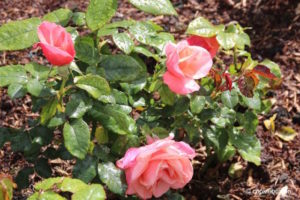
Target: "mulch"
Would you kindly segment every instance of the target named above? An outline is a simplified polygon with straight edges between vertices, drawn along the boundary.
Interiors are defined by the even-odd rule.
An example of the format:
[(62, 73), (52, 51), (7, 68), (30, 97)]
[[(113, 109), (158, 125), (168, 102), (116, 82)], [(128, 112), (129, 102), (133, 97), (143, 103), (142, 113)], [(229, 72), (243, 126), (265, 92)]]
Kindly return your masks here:
[[(122, 0), (119, 4), (119, 8), (115, 19), (131, 18), (136, 19), (150, 19), (159, 24), (172, 33), (178, 40), (186, 37), (184, 33), (189, 22), (197, 16), (204, 16), (216, 24), (237, 21), (244, 27), (252, 27), (246, 32), (251, 36), (252, 44), (250, 50), (254, 58), (260, 60), (268, 58), (279, 64), (283, 74), (283, 81), (281, 87), (269, 95), (275, 102), (270, 113), (265, 116), (260, 116), (260, 122), (257, 133), (262, 145), (262, 163), (259, 167), (243, 162), (239, 157), (235, 157), (233, 161), (241, 161), (245, 169), (242, 176), (236, 179), (229, 178), (227, 174), (230, 163), (220, 164), (200, 175), (200, 168), (196, 164), (194, 177), (189, 185), (180, 191), (188, 199), (275, 199), (278, 193), (283, 187), (288, 186), (288, 194), (285, 199), (300, 199), (300, 135), (290, 142), (283, 142), (263, 127), (263, 120), (277, 113), (276, 127), (289, 126), (300, 133), (300, 4), (298, 0), (259, 0), (255, 1), (243, 0), (173, 0), (173, 4), (178, 12), (179, 17), (167, 16), (154, 16), (146, 14), (134, 8), (126, 1)], [(35, 16), (40, 16), (58, 8), (65, 7), (75, 10), (85, 10), (88, 5), (88, 0), (1, 0), (0, 5), (0, 25), (12, 20), (23, 19)], [(22, 99), (10, 100), (5, 89), (0, 89), (0, 127), (11, 127), (15, 128), (26, 127), (30, 118), (35, 118), (39, 115), (31, 112), (31, 101), (30, 96), (26, 96)], [(13, 153), (8, 143), (0, 151), (0, 173), (7, 173), (15, 176), (20, 168), (29, 165), (20, 154)], [(0, 66), (11, 64), (24, 64), (29, 62), (32, 55), (29, 50), (0, 53)], [(24, 199), (33, 191), (29, 189), (21, 192), (15, 192), (15, 199)], [(54, 163), (58, 169), (67, 168), (66, 163)], [(205, 154), (197, 159), (198, 163), (203, 163), (206, 159)], [(54, 175), (60, 175), (59, 170), (54, 169)], [(32, 184), (40, 178), (32, 177)]]

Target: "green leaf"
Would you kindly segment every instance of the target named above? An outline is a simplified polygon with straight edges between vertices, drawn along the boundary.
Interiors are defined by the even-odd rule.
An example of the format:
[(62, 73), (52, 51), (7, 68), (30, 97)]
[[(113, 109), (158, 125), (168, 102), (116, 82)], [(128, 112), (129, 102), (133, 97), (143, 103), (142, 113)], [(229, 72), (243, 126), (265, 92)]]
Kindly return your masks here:
[(172, 34), (165, 32), (162, 32), (158, 33), (155, 37), (151, 37), (147, 38), (147, 44), (154, 47), (160, 51), (160, 53), (162, 53), (164, 48), (166, 44), (166, 43), (171, 42), (173, 42), (174, 44), (175, 39), (174, 41), (174, 36)]
[(61, 8), (61, 9), (56, 10), (47, 14), (43, 17), (43, 21), (53, 22), (54, 23), (59, 24), (63, 26), (66, 26), (70, 20), (72, 16), (72, 11), (68, 9)]
[(220, 32), (217, 36), (216, 38), (221, 47), (222, 47), (226, 50), (233, 48), (236, 45), (237, 35), (238, 34), (234, 33)]
[(118, 137), (114, 142), (111, 148), (111, 152), (120, 156), (125, 154), (126, 150), (127, 150), (131, 147), (136, 147), (140, 145), (140, 141), (138, 136), (131, 134), (127, 134), (129, 135), (122, 135), (118, 136)]
[(64, 141), (65, 146), (67, 149), (72, 155), (81, 159), (85, 159), (84, 158), (87, 153), (89, 145), (90, 139), (90, 135), (89, 128), (85, 121), (81, 119), (75, 119), (71, 124), (67, 123), (65, 123), (63, 131)]
[(197, 114), (199, 114), (203, 109), (206, 103), (206, 98), (203, 96), (193, 96), (191, 99), (190, 104), (190, 108), (192, 113)]
[(212, 37), (214, 36), (221, 31), (224, 30), (224, 25), (221, 25), (215, 26), (206, 19), (202, 17), (198, 17), (189, 24), (187, 31), (188, 34), (196, 35), (204, 37)]
[(91, 0), (89, 5), (87, 9), (86, 15), (86, 19), (88, 27), (93, 31), (94, 31), (100, 28), (106, 24), (108, 22), (109, 22), (114, 15), (116, 11), (117, 7), (117, 0)]
[(86, 22), (85, 17), (85, 13), (83, 12), (76, 12), (74, 13), (73, 14), (72, 19), (73, 23), (77, 26), (81, 26), (85, 25)]
[(98, 144), (103, 144), (108, 143), (109, 140), (108, 131), (101, 126), (100, 126), (96, 128), (95, 135), (95, 139), (96, 139)]
[(208, 129), (203, 132), (205, 132), (204, 135), (207, 140), (211, 143), (213, 147), (216, 152), (218, 159), (220, 162), (224, 162), (233, 157), (235, 153), (235, 151), (234, 147), (229, 144), (228, 141), (228, 133), (223, 129), (218, 129), (214, 128), (212, 129)]
[(72, 196), (72, 200), (102, 200), (106, 199), (106, 195), (104, 190), (102, 186), (99, 184), (92, 184), (82, 189), (77, 192)]
[(129, 2), (139, 9), (145, 12), (147, 12), (156, 15), (177, 15), (177, 13), (172, 4), (169, 0), (149, 0), (145, 1), (137, 0), (129, 0)]
[(175, 105), (170, 108), (170, 109), (172, 116), (177, 116), (182, 114), (186, 111), (188, 110), (190, 104), (190, 100), (186, 97), (181, 97), (176, 101)]
[(44, 86), (37, 80), (39, 79), (32, 79), (28, 81), (27, 86), (27, 91), (34, 96), (39, 97), (41, 95), (42, 91), (44, 88)]
[(90, 109), (91, 107), (90, 105), (86, 105), (86, 103), (81, 99), (73, 99), (67, 103), (66, 108), (66, 114), (71, 118), (79, 118), (83, 117), (83, 116), (86, 112), (86, 111)]
[(51, 168), (48, 163), (48, 159), (42, 158), (38, 159), (35, 163), (35, 170), (37, 173), (38, 174), (42, 177), (46, 178), (50, 177), (52, 173)]
[(101, 61), (100, 66), (104, 68), (106, 78), (110, 81), (115, 81), (130, 82), (135, 80), (139, 80), (140, 78), (145, 76), (147, 72), (146, 71), (145, 67), (140, 64), (137, 60), (132, 57), (124, 55), (112, 55), (110, 56), (105, 56), (105, 58)]
[(97, 159), (94, 157), (87, 155), (84, 160), (77, 160), (76, 164), (73, 169), (73, 176), (77, 178), (78, 178), (86, 183), (87, 183), (94, 179), (97, 174)]
[(233, 124), (235, 120), (235, 116), (236, 114), (234, 110), (232, 109), (226, 108), (228, 107), (225, 107), (221, 108), (220, 112), (217, 113), (211, 120), (215, 125), (219, 127), (224, 128), (228, 125), (229, 125)]
[(126, 185), (122, 182), (122, 171), (116, 167), (113, 163), (109, 162), (105, 163), (99, 163), (98, 166), (98, 173), (100, 180), (108, 186), (109, 190), (117, 194), (123, 195), (124, 194), (126, 189)]
[(13, 83), (25, 84), (27, 81), (27, 76), (23, 66), (21, 65), (7, 65), (9, 66), (0, 67), (0, 87), (3, 87), (9, 85)]
[(18, 98), (20, 98), (26, 95), (26, 90), (23, 86), (23, 85), (16, 83), (12, 83), (10, 86), (9, 84), (8, 91), (7, 90), (9, 97), (13, 99)]
[(67, 199), (63, 197), (56, 193), (52, 191), (44, 191), (46, 192), (38, 193), (34, 193), (34, 195), (33, 195), (28, 199), (31, 200), (65, 200)]
[(133, 51), (137, 53), (142, 54), (147, 57), (151, 57), (155, 59), (156, 61), (160, 61), (160, 60), (159, 56), (153, 53), (146, 48), (142, 46), (137, 46), (135, 47), (134, 47)]
[(235, 146), (240, 154), (244, 160), (251, 162), (257, 165), (260, 165), (261, 161), (260, 157), (261, 151), (261, 146), (260, 142), (256, 137), (255, 135), (251, 134), (245, 134), (241, 133), (238, 131), (234, 130), (229, 132), (229, 139), (231, 143)]
[(2, 148), (4, 144), (8, 141), (10, 134), (10, 133), (7, 128), (0, 127), (0, 136), (1, 134), (0, 141), (0, 148)]
[(142, 90), (143, 90), (147, 83), (147, 79), (146, 75), (144, 76), (143, 76), (136, 80), (129, 83), (120, 83), (121, 88), (126, 92), (126, 93), (131, 95), (136, 94)]
[(51, 128), (60, 126), (60, 125), (64, 124), (66, 120), (65, 115), (64, 113), (60, 113), (58, 112), (57, 114), (50, 119), (47, 125), (47, 127)]
[(236, 37), (236, 47), (240, 49), (244, 50), (245, 46), (245, 45), (249, 46), (251, 45), (250, 41), (250, 37), (247, 35), (249, 34), (247, 34), (243, 32), (244, 33), (239, 33)]
[(167, 86), (163, 84), (159, 89), (158, 91), (160, 95), (161, 99), (164, 104), (172, 106), (173, 105), (174, 105), (176, 98), (176, 94), (169, 90), (168, 86)]
[(266, 59), (262, 62), (258, 64), (260, 64), (265, 66), (269, 68), (272, 74), (273, 73), (276, 77), (281, 78), (281, 70), (278, 64), (268, 59)]
[[(48, 74), (50, 78), (51, 77), (57, 74), (57, 70), (56, 68), (52, 68), (52, 71), (51, 68), (50, 67), (41, 65), (37, 63), (28, 63), (30, 64), (26, 64), (24, 68), (25, 68), (25, 70), (31, 74), (31, 75), (40, 80), (44, 80), (44, 79), (48, 78)], [(50, 69), (51, 71), (51, 73), (49, 75)]]
[(12, 131), (8, 131), (10, 132), (9, 139), (11, 141), (11, 145), (12, 151), (16, 152), (20, 151), (23, 152), (26, 150), (24, 149), (30, 148), (32, 140), (29, 138), (28, 132), (24, 132), (21, 130), (14, 130)]
[(134, 43), (132, 39), (130, 37), (128, 33), (122, 32), (124, 33), (121, 33), (113, 34), (113, 40), (115, 44), (116, 44), (118, 48), (122, 50), (123, 52), (127, 54), (131, 53), (131, 51), (132, 51), (134, 47)]
[(105, 106), (98, 104), (89, 112), (92, 117), (97, 120), (99, 120), (104, 127), (111, 131), (121, 135), (124, 135), (137, 132), (136, 131), (136, 127), (135, 122), (130, 116), (126, 114), (119, 108), (115, 105), (105, 105)]
[(136, 21), (131, 19), (127, 20), (125, 20), (115, 21), (111, 23), (105, 25), (103, 28), (113, 29), (116, 28), (125, 28), (123, 29), (127, 28), (135, 23), (136, 23)]
[(110, 28), (102, 27), (104, 28), (100, 28), (97, 33), (97, 38), (99, 39), (104, 36), (108, 36), (113, 35), (118, 33), (118, 29), (116, 28)]
[(63, 179), (58, 186), (59, 189), (64, 192), (68, 192), (75, 193), (88, 186), (87, 184), (78, 179), (74, 179), (67, 177), (65, 178), (63, 178)]
[(93, 97), (96, 99), (97, 99), (102, 95), (106, 95), (110, 94), (110, 88), (108, 83), (105, 79), (100, 76), (96, 75), (93, 75), (89, 74), (91, 75), (82, 76), (78, 76), (74, 78), (74, 81), (77, 87), (82, 89), (86, 91)]
[(255, 93), (253, 97), (251, 98), (244, 96), (242, 96), (242, 99), (245, 104), (250, 108), (258, 111), (261, 110), (261, 102), (260, 97), (258, 93)]
[(29, 186), (29, 180), (30, 180), (29, 176), (34, 173), (34, 171), (32, 167), (26, 167), (22, 169), (18, 172), (18, 173), (15, 179), (17, 185), (19, 190), (26, 188)]
[(237, 115), (237, 119), (240, 125), (242, 125), (242, 126), (247, 134), (255, 134), (257, 126), (258, 126), (259, 121), (257, 115), (252, 111), (247, 110), (245, 113), (238, 113)]
[(135, 38), (135, 39), (144, 44), (148, 44), (149, 43), (148, 41), (150, 37), (155, 37), (157, 34), (155, 29), (152, 24), (151, 24), (147, 22), (136, 22), (136, 23), (132, 25), (129, 27), (129, 31)]
[(77, 37), (75, 41), (76, 58), (77, 58), (82, 61), (89, 64), (90, 65), (95, 65), (100, 62), (100, 57), (98, 52), (96, 48), (95, 47), (93, 38), (86, 36), (82, 37)]
[(112, 95), (114, 98), (117, 104), (121, 104), (126, 105), (128, 104), (128, 99), (126, 94), (118, 90), (114, 89), (112, 89)]
[(169, 136), (169, 131), (167, 129), (160, 127), (155, 127), (152, 129), (152, 133), (162, 139), (163, 139)]
[(55, 184), (60, 183), (64, 180), (64, 177), (54, 177), (56, 178), (51, 178), (45, 179), (42, 181), (36, 184), (35, 184), (34, 188), (37, 190), (48, 190), (54, 186)]
[(0, 51), (9, 50), (19, 50), (27, 48), (31, 46), (38, 41), (37, 33), (37, 29), (41, 21), (39, 18), (31, 18), (29, 19), (10, 22), (1, 26), (0, 29)]
[(48, 102), (45, 106), (43, 106), (41, 113), (41, 124), (43, 124), (43, 125), (47, 123), (56, 113), (57, 108), (58, 104), (58, 100), (55, 96), (53, 99)]
[(235, 89), (231, 91), (228, 91), (230, 90), (224, 91), (221, 95), (221, 99), (223, 104), (229, 108), (233, 108), (238, 104), (239, 100), (238, 94), (236, 90)]

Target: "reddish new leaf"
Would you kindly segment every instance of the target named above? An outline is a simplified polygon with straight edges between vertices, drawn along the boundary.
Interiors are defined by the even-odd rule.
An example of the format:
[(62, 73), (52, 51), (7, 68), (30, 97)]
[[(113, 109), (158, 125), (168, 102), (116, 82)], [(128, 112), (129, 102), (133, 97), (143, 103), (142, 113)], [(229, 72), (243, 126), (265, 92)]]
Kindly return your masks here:
[(225, 77), (227, 89), (231, 91), (232, 87), (232, 80), (229, 73), (224, 73), (223, 77), (224, 76)]
[(215, 87), (218, 89), (220, 86), (222, 82), (222, 77), (221, 76), (216, 70), (212, 69), (211, 68), (210, 73), (211, 77), (213, 78), (215, 83)]
[(256, 66), (252, 71), (254, 73), (266, 78), (270, 79), (274, 79), (277, 77), (272, 73), (271, 73), (270, 69), (268, 67), (260, 65)]
[(247, 97), (253, 97), (254, 93), (254, 90), (257, 85), (259, 81), (255, 74), (251, 72), (248, 72), (238, 80), (238, 86), (242, 94), (246, 96)]

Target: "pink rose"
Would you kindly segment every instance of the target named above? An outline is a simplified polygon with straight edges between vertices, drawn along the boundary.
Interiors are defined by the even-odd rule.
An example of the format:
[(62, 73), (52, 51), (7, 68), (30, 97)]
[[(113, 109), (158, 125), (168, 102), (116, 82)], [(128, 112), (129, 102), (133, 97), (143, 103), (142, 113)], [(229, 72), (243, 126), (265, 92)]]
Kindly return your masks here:
[(212, 58), (215, 56), (219, 48), (220, 47), (218, 42), (216, 38), (217, 37), (204, 37), (198, 36), (192, 35), (194, 36), (190, 36), (187, 40), (188, 44), (194, 46), (199, 46), (205, 48), (210, 54)]
[(172, 43), (168, 43), (165, 48), (165, 51), (167, 58), (166, 62), (167, 70), (163, 77), (164, 83), (167, 84), (172, 91), (178, 94), (182, 94), (183, 95), (191, 93), (200, 89), (200, 88), (195, 79), (199, 79), (206, 76), (209, 72), (212, 66), (212, 59), (210, 53), (206, 49), (199, 46), (192, 46), (185, 40), (178, 43), (177, 45)]
[(183, 142), (177, 142), (173, 140), (173, 136), (161, 140), (155, 139), (148, 140), (148, 145), (138, 148), (130, 148), (128, 150), (123, 158), (117, 161), (117, 166), (125, 171), (128, 186), (126, 194), (135, 194), (144, 199), (149, 199), (154, 195), (156, 198), (161, 196), (171, 188), (176, 189), (182, 188), (192, 179), (193, 173), (193, 167), (191, 161), (189, 161), (195, 157), (195, 151), (187, 144)]
[(59, 66), (66, 65), (72, 62), (74, 58), (75, 54), (75, 51), (73, 42), (70, 34), (61, 26), (57, 25), (54, 23), (47, 22), (43, 22), (38, 28), (38, 35), (40, 42), (35, 45), (41, 47), (44, 54), (48, 61), (53, 65)]

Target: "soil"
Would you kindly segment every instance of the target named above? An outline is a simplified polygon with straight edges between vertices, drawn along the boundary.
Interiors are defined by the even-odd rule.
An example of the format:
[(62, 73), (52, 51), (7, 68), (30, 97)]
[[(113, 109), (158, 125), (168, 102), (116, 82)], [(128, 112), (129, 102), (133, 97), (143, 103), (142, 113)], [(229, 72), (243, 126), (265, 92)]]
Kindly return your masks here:
[[(240, 157), (235, 157), (233, 161), (240, 161), (245, 169), (239, 178), (233, 179), (228, 176), (229, 162), (208, 169), (205, 173), (201, 173), (201, 164), (206, 160), (206, 156), (201, 154), (197, 158), (195, 164), (195, 174), (192, 181), (180, 192), (188, 199), (280, 199), (278, 193), (288, 186), (288, 194), (282, 199), (300, 199), (300, 85), (300, 4), (299, 0), (211, 0), (173, 0), (173, 4), (178, 12), (178, 17), (162, 16), (156, 16), (149, 15), (135, 9), (127, 1), (123, 0), (119, 2), (119, 9), (114, 19), (122, 18), (145, 19), (150, 19), (161, 25), (168, 31), (174, 34), (178, 40), (185, 37), (184, 33), (189, 22), (197, 16), (204, 16), (216, 24), (221, 23), (228, 23), (233, 20), (238, 22), (245, 27), (251, 27), (247, 32), (252, 40), (251, 53), (255, 59), (269, 58), (280, 65), (283, 75), (283, 81), (281, 87), (269, 95), (275, 102), (270, 113), (265, 116), (260, 116), (260, 123), (256, 133), (262, 144), (262, 163), (259, 167), (243, 162)], [(1, 0), (0, 5), (0, 25), (12, 20), (24, 19), (35, 16), (40, 16), (58, 8), (65, 7), (75, 10), (85, 10), (88, 4), (87, 0)], [(29, 96), (16, 100), (10, 100), (5, 89), (0, 89), (0, 127), (9, 127), (18, 128), (27, 126), (28, 119), (35, 118), (39, 115), (31, 112), (31, 100)], [(0, 173), (8, 173), (15, 177), (19, 169), (28, 165), (22, 155), (13, 153), (7, 143), (0, 151)], [(263, 120), (268, 118), (277, 113), (276, 127), (289, 126), (297, 131), (298, 135), (293, 141), (284, 142), (263, 127)], [(0, 52), (0, 66), (11, 64), (23, 64), (29, 62), (32, 55), (30, 49), (16, 52)], [(53, 175), (70, 175), (70, 163), (54, 163)], [(20, 192), (16, 191), (14, 199), (24, 199), (32, 192), (31, 188)], [(40, 177), (32, 177), (31, 183), (38, 181)], [(203, 146), (198, 146), (199, 152), (203, 152)]]

